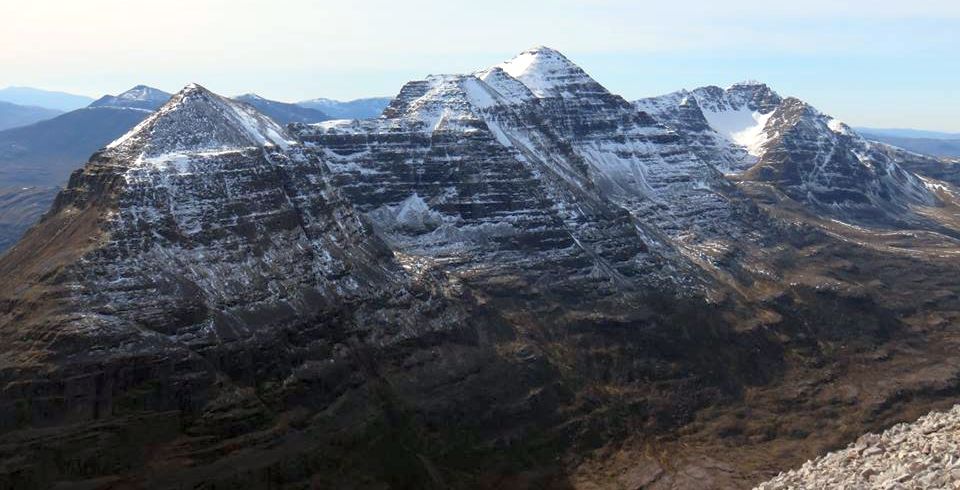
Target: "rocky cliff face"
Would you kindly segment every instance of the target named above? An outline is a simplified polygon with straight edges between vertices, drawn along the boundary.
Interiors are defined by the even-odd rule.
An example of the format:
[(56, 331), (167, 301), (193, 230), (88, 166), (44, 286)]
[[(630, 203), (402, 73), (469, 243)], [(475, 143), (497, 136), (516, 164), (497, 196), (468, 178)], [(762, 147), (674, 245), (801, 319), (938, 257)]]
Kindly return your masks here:
[[(140, 125), (102, 150), (74, 174), (48, 214), (0, 262), (0, 484), (12, 487), (89, 486), (334, 486), (350, 488), (515, 488), (580, 486), (743, 487), (834, 443), (839, 433), (883, 424), (956, 394), (953, 329), (958, 313), (955, 191), (948, 183), (920, 179), (880, 156), (818, 158), (828, 152), (858, 155), (860, 141), (824, 116), (756, 84), (700, 90), (638, 108), (605, 89), (559, 52), (540, 46), (496, 67), (465, 75), (444, 75), (407, 83), (378, 119), (281, 126), (249, 106), (189, 85)], [(878, 209), (882, 215), (920, 216), (888, 229), (850, 210)], [(731, 139), (745, 122), (760, 145)], [(863, 222), (855, 226), (837, 219), (839, 210)], [(729, 119), (730, 134), (716, 129)]]

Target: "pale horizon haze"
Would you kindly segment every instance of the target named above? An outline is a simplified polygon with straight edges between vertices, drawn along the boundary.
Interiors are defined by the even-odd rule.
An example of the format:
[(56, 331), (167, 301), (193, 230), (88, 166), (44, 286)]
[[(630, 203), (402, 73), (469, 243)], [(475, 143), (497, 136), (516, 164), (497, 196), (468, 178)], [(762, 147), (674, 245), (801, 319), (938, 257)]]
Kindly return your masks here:
[(425, 0), (346, 2), (294, 0), (269, 2), (245, 0), (170, 0), (141, 4), (109, 0), (89, 0), (81, 2), (0, 0), (0, 86), (26, 86), (98, 97), (144, 83), (173, 93), (192, 81), (229, 96), (252, 92), (268, 98), (291, 102), (320, 97), (343, 100), (396, 94), (404, 83), (430, 74), (471, 72), (493, 65), (535, 45), (547, 45), (564, 53), (607, 88), (631, 100), (704, 85), (726, 86), (747, 79), (763, 81), (783, 95), (794, 95), (853, 125), (960, 132), (960, 60), (960, 2), (940, 0), (835, 2), (820, 0), (787, 3), (756, 0), (655, 2), (610, 0), (533, 2), (447, 2)]

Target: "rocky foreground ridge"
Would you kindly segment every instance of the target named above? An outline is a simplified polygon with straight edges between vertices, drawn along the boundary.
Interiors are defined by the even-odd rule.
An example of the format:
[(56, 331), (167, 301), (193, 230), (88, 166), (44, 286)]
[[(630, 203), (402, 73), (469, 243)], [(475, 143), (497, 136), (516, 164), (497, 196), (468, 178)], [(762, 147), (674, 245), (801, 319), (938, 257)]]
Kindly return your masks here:
[(757, 490), (839, 488), (868, 488), (901, 489), (915, 488), (934, 489), (951, 489), (960, 488), (960, 406), (955, 406), (951, 411), (932, 413), (914, 422), (899, 424), (879, 434), (869, 434), (862, 436), (846, 448), (808, 462), (798, 469), (783, 473), (773, 479), (758, 486)]
[(957, 401), (960, 376), (960, 260), (958, 189), (935, 174), (943, 163), (865, 141), (840, 122), (759, 83), (705, 89), (643, 105), (613, 94), (555, 49), (537, 47), (484, 71), (410, 81), (376, 120), (280, 124), (251, 105), (219, 96), (198, 85), (187, 86), (127, 134), (95, 153), (26, 236), (0, 259), (0, 487), (447, 488), (746, 488), (860, 436)]

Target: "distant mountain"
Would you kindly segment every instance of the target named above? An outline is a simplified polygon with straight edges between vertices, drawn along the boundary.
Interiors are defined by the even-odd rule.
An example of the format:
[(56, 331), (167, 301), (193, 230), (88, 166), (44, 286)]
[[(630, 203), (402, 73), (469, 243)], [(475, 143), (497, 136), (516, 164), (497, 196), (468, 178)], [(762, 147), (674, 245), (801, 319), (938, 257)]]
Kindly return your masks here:
[(172, 94), (151, 87), (139, 85), (117, 96), (110, 95), (106, 95), (91, 104), (90, 107), (114, 107), (137, 108), (146, 109), (151, 111), (155, 110), (169, 100)]
[(322, 111), (290, 103), (285, 103), (266, 99), (255, 94), (243, 94), (233, 99), (250, 105), (280, 124), (299, 123), (315, 123), (331, 119), (332, 118)]
[(28, 125), (36, 122), (52, 118), (62, 113), (62, 111), (33, 106), (26, 106), (5, 102), (0, 102), (0, 130)]
[(54, 118), (31, 125), (0, 131), (0, 182), (4, 185), (26, 186), (37, 185), (56, 185), (64, 183), (71, 172), (79, 167), (95, 151), (126, 132), (149, 115), (150, 111), (135, 108), (91, 107), (72, 111)]
[(33, 106), (64, 111), (69, 111), (85, 107), (95, 100), (89, 97), (54, 91), (50, 91), (27, 87), (9, 87), (0, 90), (0, 101), (8, 102), (20, 105)]
[(933, 138), (918, 138), (886, 135), (864, 132), (862, 134), (865, 138), (895, 146), (913, 152), (925, 154), (940, 157), (960, 157), (960, 135), (953, 139)]
[(902, 128), (877, 128), (857, 127), (856, 129), (859, 133), (886, 137), (909, 138), (940, 139), (956, 140), (960, 138), (960, 133), (956, 133), (933, 131)]
[(358, 99), (344, 102), (330, 99), (320, 98), (299, 102), (299, 106), (320, 110), (335, 119), (369, 119), (379, 117), (385, 108), (388, 106), (392, 99), (391, 97), (377, 97)]

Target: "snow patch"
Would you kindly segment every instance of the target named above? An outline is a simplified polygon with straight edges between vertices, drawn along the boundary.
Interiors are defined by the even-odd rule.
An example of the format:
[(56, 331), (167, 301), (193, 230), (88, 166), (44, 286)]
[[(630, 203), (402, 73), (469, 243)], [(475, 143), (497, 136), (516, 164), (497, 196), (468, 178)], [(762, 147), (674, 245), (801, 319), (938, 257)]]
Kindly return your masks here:
[(753, 156), (760, 156), (762, 146), (767, 139), (764, 129), (773, 112), (762, 114), (744, 107), (738, 110), (718, 111), (703, 111), (704, 116), (712, 128), (730, 141), (747, 149), (748, 153)]

